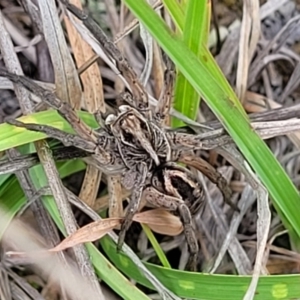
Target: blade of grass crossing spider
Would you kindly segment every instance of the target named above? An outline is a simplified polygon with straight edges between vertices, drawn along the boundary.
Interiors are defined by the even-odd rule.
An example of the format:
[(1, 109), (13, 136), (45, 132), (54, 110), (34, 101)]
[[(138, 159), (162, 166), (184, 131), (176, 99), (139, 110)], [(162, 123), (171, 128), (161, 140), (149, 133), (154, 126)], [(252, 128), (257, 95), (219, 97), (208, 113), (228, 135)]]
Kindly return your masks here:
[[(184, 28), (183, 31), (183, 41), (191, 51), (198, 56), (200, 52), (201, 46), (207, 43), (208, 33), (209, 28), (208, 24), (209, 16), (209, 12), (208, 5), (206, 0), (189, 0), (186, 7)], [(177, 74), (174, 98), (174, 108), (195, 121), (197, 113), (199, 108), (200, 100), (199, 94), (179, 70)], [(172, 127), (180, 127), (185, 125), (183, 122), (175, 118), (172, 118)]]
[[(133, 285), (108, 261), (99, 251), (95, 246), (88, 242), (86, 246), (96, 271), (100, 278), (106, 282), (112, 289), (124, 299), (145, 299), (149, 300), (149, 298), (137, 288)], [(17, 212), (25, 205), (26, 201), (22, 190), (18, 182), (14, 176), (10, 176), (12, 177), (4, 184), (0, 186), (0, 205), (5, 207), (10, 220), (14, 217)], [(59, 168), (61, 178), (65, 178), (65, 177), (82, 170), (85, 168), (85, 164), (79, 160), (73, 160), (67, 162), (58, 164), (58, 170)], [(48, 211), (61, 231), (64, 232), (63, 226), (57, 208), (53, 199), (51, 196), (43, 196), (43, 202)], [(38, 166), (31, 169), (30, 174), (35, 185), (39, 188), (47, 185), (47, 180), (41, 166)], [(5, 229), (9, 224), (6, 225), (1, 223), (0, 236), (1, 237)]]
[(171, 266), (162, 249), (157, 241), (157, 240), (151, 230), (147, 225), (143, 224), (141, 224), (141, 225), (151, 244), (152, 245), (155, 252), (160, 260), (162, 264), (165, 268), (171, 268)]
[[(300, 220), (298, 216), (300, 209), (300, 198), (299, 193), (270, 150), (252, 128), (244, 111), (234, 93), (225, 78), (221, 73), (215, 78), (209, 68), (208, 61), (210, 65), (215, 64), (208, 50), (203, 50), (198, 59), (177, 36), (172, 33), (159, 16), (155, 14), (145, 1), (124, 0), (126, 4), (136, 16), (144, 25), (194, 87), (204, 98), (209, 106), (231, 136), (243, 154), (268, 190), (273, 200), (297, 233), (300, 238)], [(219, 70), (216, 65), (213, 71), (215, 72)], [(223, 77), (222, 83), (218, 82), (221, 77)]]

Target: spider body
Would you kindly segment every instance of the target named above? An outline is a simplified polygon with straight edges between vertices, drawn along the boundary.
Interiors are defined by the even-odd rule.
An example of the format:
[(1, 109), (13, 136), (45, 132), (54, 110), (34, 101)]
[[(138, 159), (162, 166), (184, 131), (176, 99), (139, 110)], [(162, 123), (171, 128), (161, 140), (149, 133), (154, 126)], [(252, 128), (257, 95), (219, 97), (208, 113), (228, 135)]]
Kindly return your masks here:
[(78, 147), (90, 154), (92, 163), (108, 176), (120, 176), (122, 184), (126, 189), (131, 190), (131, 195), (119, 236), (118, 249), (122, 247), (126, 232), (130, 225), (134, 214), (138, 211), (143, 196), (151, 206), (165, 208), (180, 216), (191, 255), (189, 266), (192, 270), (196, 270), (198, 247), (198, 243), (193, 225), (192, 218), (199, 210), (203, 202), (203, 191), (200, 183), (194, 175), (186, 168), (177, 166), (175, 162), (182, 162), (187, 165), (194, 167), (203, 173), (221, 189), (226, 201), (235, 208), (230, 202), (230, 191), (224, 178), (213, 167), (196, 155), (195, 150), (204, 148), (208, 149), (216, 146), (214, 142), (202, 142), (196, 135), (168, 130), (164, 125), (170, 106), (174, 71), (167, 70), (165, 76), (166, 85), (163, 94), (153, 112), (149, 106), (147, 93), (139, 82), (135, 73), (121, 53), (107, 37), (94, 21), (77, 8), (66, 1), (62, 1), (68, 10), (80, 19), (97, 39), (109, 57), (115, 61), (118, 68), (130, 87), (131, 93), (126, 92), (122, 97), (126, 105), (121, 106), (116, 114), (110, 115), (102, 122), (105, 126), (97, 130), (92, 130), (81, 121), (70, 105), (61, 101), (52, 93), (43, 89), (32, 81), (24, 77), (12, 74), (0, 68), (0, 75), (6, 77), (15, 83), (22, 85), (60, 113), (72, 126), (76, 134), (69, 134), (46, 125), (28, 124), (13, 120), (8, 123), (17, 126), (24, 127), (30, 130), (43, 132), (50, 137), (57, 139), (66, 145)]

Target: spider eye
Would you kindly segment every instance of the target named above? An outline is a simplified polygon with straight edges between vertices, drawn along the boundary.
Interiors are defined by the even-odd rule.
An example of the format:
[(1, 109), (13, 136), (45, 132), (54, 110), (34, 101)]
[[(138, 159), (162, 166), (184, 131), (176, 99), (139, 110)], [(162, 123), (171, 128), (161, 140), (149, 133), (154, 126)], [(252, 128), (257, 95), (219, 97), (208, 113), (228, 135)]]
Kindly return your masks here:
[(120, 113), (124, 113), (131, 110), (131, 107), (127, 105), (121, 105), (119, 108)]
[(147, 106), (145, 104), (141, 103), (139, 103), (138, 106), (139, 109), (142, 110), (146, 110), (147, 108)]
[(105, 125), (110, 125), (114, 122), (116, 121), (117, 117), (115, 115), (111, 114), (109, 115), (108, 115), (105, 121)]
[(104, 136), (99, 136), (98, 140), (98, 144), (101, 146), (106, 144), (107, 140), (108, 139)]

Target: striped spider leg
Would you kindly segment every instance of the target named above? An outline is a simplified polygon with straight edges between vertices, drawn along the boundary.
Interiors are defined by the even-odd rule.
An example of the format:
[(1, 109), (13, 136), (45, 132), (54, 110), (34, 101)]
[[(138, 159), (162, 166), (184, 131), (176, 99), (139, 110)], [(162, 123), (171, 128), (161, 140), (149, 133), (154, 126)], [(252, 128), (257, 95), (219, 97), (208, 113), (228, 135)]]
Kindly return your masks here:
[(190, 251), (190, 257), (186, 268), (195, 271), (197, 270), (197, 260), (199, 249), (198, 241), (197, 239), (193, 222), (193, 217), (200, 209), (204, 201), (203, 189), (201, 183), (197, 179), (190, 171), (183, 167), (179, 166), (174, 163), (167, 163), (156, 168), (151, 179), (151, 183), (144, 191), (143, 195), (145, 199), (151, 206), (164, 208), (176, 214), (180, 217), (183, 227), (184, 234)]

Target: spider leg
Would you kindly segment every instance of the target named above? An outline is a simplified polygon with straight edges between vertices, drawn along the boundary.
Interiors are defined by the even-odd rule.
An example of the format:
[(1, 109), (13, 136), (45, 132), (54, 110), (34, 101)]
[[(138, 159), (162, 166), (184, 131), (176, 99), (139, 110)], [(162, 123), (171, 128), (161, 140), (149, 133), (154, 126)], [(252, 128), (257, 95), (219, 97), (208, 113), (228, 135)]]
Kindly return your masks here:
[[(117, 250), (120, 251), (124, 242), (125, 237), (126, 233), (130, 226), (132, 222), (133, 217), (138, 210), (140, 205), (141, 200), (143, 191), (147, 177), (148, 171), (147, 165), (144, 163), (140, 163), (137, 167), (138, 170), (137, 175), (138, 178), (135, 178), (135, 182), (129, 183), (128, 182), (128, 187), (132, 185), (133, 189), (128, 207), (126, 211), (123, 223), (121, 225), (121, 230), (119, 234), (119, 237), (117, 246)], [(125, 179), (129, 178), (126, 178), (127, 174), (125, 173)], [(132, 173), (131, 169), (129, 172)]]
[(207, 162), (198, 156), (194, 155), (190, 153), (182, 152), (178, 160), (180, 162), (188, 165), (195, 168), (205, 175), (211, 182), (215, 183), (222, 193), (224, 198), (224, 200), (233, 210), (238, 211), (239, 211), (239, 209), (236, 204), (234, 204), (231, 200), (232, 191), (231, 191), (225, 178), (212, 166)]
[(83, 123), (77, 115), (72, 107), (67, 102), (63, 102), (57, 98), (53, 93), (43, 88), (37, 84), (33, 81), (23, 76), (16, 75), (9, 72), (4, 69), (0, 68), (0, 76), (6, 77), (14, 83), (20, 85), (25, 88), (29, 91), (37, 96), (43, 101), (47, 103), (50, 106), (57, 110), (62, 117), (66, 119), (77, 133), (83, 138), (87, 140), (95, 142), (97, 141), (97, 137), (93, 134), (93, 130)]
[(171, 144), (173, 149), (182, 150), (211, 150), (229, 143), (233, 141), (232, 140), (229, 136), (225, 135), (220, 137), (216, 137), (212, 139), (206, 139), (204, 140), (201, 136), (199, 137), (192, 134), (185, 133), (172, 131), (168, 131), (167, 136)]
[(39, 132), (46, 134), (49, 137), (56, 139), (60, 141), (66, 146), (73, 146), (83, 150), (87, 152), (94, 153), (97, 146), (96, 144), (90, 141), (87, 141), (81, 137), (77, 135), (65, 132), (56, 128), (47, 125), (43, 125), (31, 123), (24, 123), (20, 121), (12, 119), (8, 120), (7, 119), (7, 123), (14, 126), (19, 127), (26, 128), (27, 130)]
[(115, 45), (112, 41), (110, 41), (104, 32), (94, 20), (81, 10), (66, 0), (61, 0), (61, 1), (71, 13), (75, 15), (90, 31), (96, 39), (102, 45), (103, 49), (110, 57), (116, 61), (117, 67), (128, 83), (132, 90), (133, 99), (135, 104), (134, 106), (140, 110), (149, 111), (148, 96), (144, 89), (143, 85), (139, 81), (137, 75), (119, 49)]
[(173, 91), (175, 76), (175, 71), (173, 68), (171, 61), (167, 58), (167, 69), (165, 70), (164, 77), (164, 86), (161, 93), (160, 99), (159, 99), (156, 107), (155, 108), (155, 112), (154, 117), (158, 126), (168, 125), (166, 123), (166, 118), (168, 117), (170, 109), (172, 102)]
[(32, 131), (41, 132), (45, 134), (49, 137), (56, 139), (62, 142), (66, 146), (73, 146), (82, 150), (89, 153), (97, 155), (97, 160), (104, 165), (109, 163), (111, 160), (111, 155), (100, 147), (97, 143), (85, 139), (78, 135), (67, 133), (63, 131), (53, 127), (47, 125), (43, 125), (31, 123), (24, 123), (17, 120), (11, 119), (6, 121), (9, 124), (18, 127), (26, 128), (28, 130)]
[(196, 235), (192, 225), (192, 217), (189, 208), (183, 203), (178, 206), (178, 210), (180, 217), (181, 221), (183, 224), (184, 232), (187, 243), (189, 247), (190, 255), (186, 268), (187, 269), (193, 271), (197, 271), (197, 260), (199, 249), (199, 247)]
[(183, 225), (185, 237), (189, 248), (190, 253), (190, 257), (187, 265), (187, 269), (194, 271), (196, 271), (197, 264), (197, 260), (199, 249), (198, 243), (194, 229), (192, 225), (192, 217), (189, 209), (185, 203), (180, 199), (172, 196), (166, 195), (160, 192), (152, 187), (147, 187), (144, 191), (143, 196), (148, 203), (153, 206), (156, 207), (164, 208), (170, 211), (178, 212), (180, 218)]

